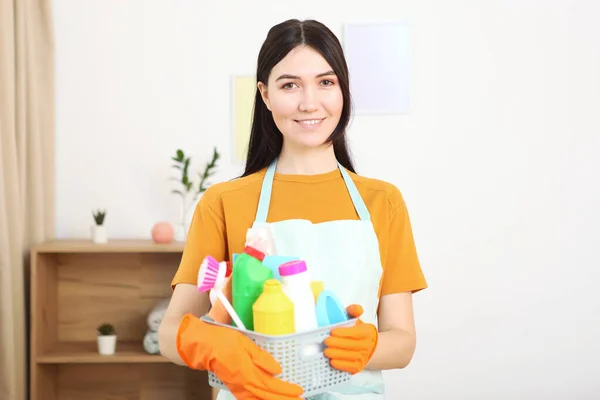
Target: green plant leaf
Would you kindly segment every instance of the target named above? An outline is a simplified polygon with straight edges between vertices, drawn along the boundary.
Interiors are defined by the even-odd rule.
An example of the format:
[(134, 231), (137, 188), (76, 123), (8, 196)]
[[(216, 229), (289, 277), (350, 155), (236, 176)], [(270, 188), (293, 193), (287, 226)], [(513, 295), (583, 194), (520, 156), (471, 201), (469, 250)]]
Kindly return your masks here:
[(93, 210), (92, 213), (92, 214), (96, 224), (98, 225), (102, 225), (104, 222), (106, 215), (106, 210), (101, 210), (99, 209), (94, 212)]
[[(177, 157), (171, 159), (177, 162), (177, 165), (173, 165), (173, 167), (181, 170), (181, 178), (172, 178), (169, 180), (174, 180), (180, 182), (183, 187), (181, 190), (172, 190), (172, 193), (184, 196), (184, 191), (188, 192), (188, 193), (194, 190), (195, 185), (193, 181), (189, 176), (189, 171), (191, 163), (191, 157), (186, 157), (184, 151), (180, 149), (177, 152)], [(207, 163), (204, 171), (197, 173), (200, 180), (197, 186), (196, 192), (196, 196), (206, 191), (209, 185), (208, 178), (214, 176), (216, 172), (217, 161), (219, 160), (220, 155), (215, 145), (213, 148), (213, 152), (211, 161)]]
[(104, 323), (97, 327), (98, 334), (103, 336), (116, 334), (116, 330), (112, 324)]

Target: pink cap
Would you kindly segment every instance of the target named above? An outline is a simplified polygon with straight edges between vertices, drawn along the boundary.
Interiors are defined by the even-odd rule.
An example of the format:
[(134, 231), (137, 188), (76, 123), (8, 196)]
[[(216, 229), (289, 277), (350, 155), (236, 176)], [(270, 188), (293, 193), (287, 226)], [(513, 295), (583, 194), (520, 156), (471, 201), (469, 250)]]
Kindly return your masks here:
[(293, 261), (285, 262), (279, 266), (279, 272), (280, 276), (289, 276), (298, 274), (303, 272), (307, 270), (306, 262), (302, 260), (295, 260)]

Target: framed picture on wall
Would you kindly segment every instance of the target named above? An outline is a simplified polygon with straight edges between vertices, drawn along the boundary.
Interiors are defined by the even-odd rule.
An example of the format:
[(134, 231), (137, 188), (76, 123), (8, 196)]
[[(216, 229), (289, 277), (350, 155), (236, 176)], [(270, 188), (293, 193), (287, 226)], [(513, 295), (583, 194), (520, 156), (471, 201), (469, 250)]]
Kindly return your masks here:
[(408, 113), (410, 104), (410, 90), (412, 53), (410, 31), (408, 24), (398, 22), (378, 22), (374, 23), (349, 23), (344, 25), (343, 34), (343, 44), (349, 68), (351, 90), (356, 114), (399, 114)]

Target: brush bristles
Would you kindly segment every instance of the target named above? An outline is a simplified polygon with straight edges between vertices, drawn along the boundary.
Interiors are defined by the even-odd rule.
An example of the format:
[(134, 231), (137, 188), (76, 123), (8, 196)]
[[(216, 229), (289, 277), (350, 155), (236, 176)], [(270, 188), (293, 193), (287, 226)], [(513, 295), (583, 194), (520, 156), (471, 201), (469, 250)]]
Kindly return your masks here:
[(216, 282), (218, 275), (219, 265), (218, 261), (211, 256), (206, 256), (201, 265), (198, 274), (198, 279), (197, 283), (199, 291), (204, 292), (211, 290), (214, 286)]

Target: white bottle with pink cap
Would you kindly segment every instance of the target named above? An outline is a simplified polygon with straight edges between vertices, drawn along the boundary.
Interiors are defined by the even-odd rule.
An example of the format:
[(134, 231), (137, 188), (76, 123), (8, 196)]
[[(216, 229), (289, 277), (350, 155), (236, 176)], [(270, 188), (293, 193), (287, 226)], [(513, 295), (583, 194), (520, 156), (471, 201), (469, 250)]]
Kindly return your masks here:
[(286, 295), (294, 304), (294, 309), (295, 331), (300, 332), (316, 329), (318, 327), (315, 309), (315, 302), (305, 261), (301, 260), (295, 260), (284, 263), (279, 266), (279, 273), (281, 277), (283, 291)]

